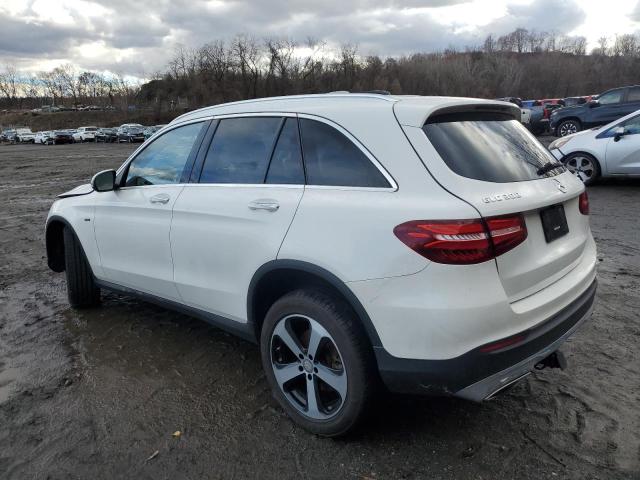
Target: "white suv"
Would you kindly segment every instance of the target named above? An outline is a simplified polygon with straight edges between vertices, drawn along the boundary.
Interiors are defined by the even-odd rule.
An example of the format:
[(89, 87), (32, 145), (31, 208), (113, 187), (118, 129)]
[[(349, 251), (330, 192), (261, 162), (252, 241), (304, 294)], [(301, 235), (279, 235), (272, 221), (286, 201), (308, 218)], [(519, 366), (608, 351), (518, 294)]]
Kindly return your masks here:
[(95, 141), (95, 136), (97, 132), (98, 128), (94, 126), (86, 126), (82, 127), (79, 127), (73, 135), (74, 142), (80, 142)]
[(442, 97), (408, 97), (372, 94), (327, 94), (254, 100), (206, 108), (180, 116), (135, 151), (119, 169), (99, 172), (91, 183), (64, 194), (52, 206), (46, 225), (47, 264), (56, 272), (66, 271), (69, 299), (74, 308), (97, 305), (101, 289), (131, 294), (199, 317), (260, 345), (264, 370), (277, 400), (295, 421), (321, 436), (347, 433), (363, 415), (380, 379), (391, 391), (450, 395), (478, 401), (488, 398), (539, 367), (564, 365), (558, 348), (590, 314), (596, 287), (596, 250), (589, 226), (586, 188), (519, 123), (520, 109), (504, 102)]

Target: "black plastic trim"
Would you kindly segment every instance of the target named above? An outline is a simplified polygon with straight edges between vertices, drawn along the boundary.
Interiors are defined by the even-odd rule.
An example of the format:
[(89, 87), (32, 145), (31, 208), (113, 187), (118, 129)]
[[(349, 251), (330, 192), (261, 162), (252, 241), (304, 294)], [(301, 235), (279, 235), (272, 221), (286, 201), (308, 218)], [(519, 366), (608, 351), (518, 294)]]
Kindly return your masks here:
[(177, 302), (133, 289), (102, 280), (93, 277), (96, 285), (103, 289), (135, 297), (141, 300), (190, 316), (200, 319), (214, 326), (253, 343), (257, 343), (254, 326), (250, 323), (241, 323), (231, 319), (196, 308), (184, 305)]
[[(594, 301), (597, 284), (596, 280), (574, 301), (555, 315), (536, 326), (507, 338), (525, 336), (524, 340), (512, 346), (488, 353), (482, 352), (483, 345), (455, 358), (443, 360), (419, 360), (394, 357), (382, 347), (373, 347), (381, 376), (387, 388), (394, 392), (444, 395), (450, 395), (466, 387), (516, 364), (543, 350), (565, 334), (587, 314)], [(496, 340), (490, 344), (500, 342)]]
[(72, 225), (64, 218), (57, 215), (53, 215), (47, 219), (45, 227), (45, 246), (47, 254), (47, 264), (51, 270), (57, 273), (61, 273), (65, 270), (64, 265), (64, 253), (62, 260), (62, 265), (59, 265), (54, 262), (55, 253), (53, 250), (53, 246), (50, 242), (48, 235), (50, 225), (53, 221), (63, 223), (65, 227), (70, 229), (78, 241), (83, 254), (86, 256), (81, 243)]

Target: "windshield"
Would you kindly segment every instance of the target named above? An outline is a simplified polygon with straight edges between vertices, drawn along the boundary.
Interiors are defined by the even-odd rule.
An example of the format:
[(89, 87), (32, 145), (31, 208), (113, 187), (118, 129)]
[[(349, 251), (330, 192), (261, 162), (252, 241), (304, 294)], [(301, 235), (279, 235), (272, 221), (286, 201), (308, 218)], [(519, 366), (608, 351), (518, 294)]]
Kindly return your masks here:
[(429, 119), (423, 128), (429, 140), (450, 169), (459, 175), (469, 178), (490, 182), (503, 183), (532, 180), (555, 175), (565, 170), (562, 166), (545, 172), (547, 164), (557, 164), (556, 160), (520, 122), (505, 114), (504, 113), (459, 113), (438, 115)]

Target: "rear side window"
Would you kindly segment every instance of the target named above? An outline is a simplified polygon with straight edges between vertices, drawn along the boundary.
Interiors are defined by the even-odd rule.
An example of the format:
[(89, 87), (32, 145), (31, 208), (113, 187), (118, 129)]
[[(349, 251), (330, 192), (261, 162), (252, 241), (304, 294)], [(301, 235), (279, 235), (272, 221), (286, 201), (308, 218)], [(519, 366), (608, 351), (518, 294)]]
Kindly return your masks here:
[(390, 186), (387, 180), (366, 155), (348, 138), (336, 129), (322, 122), (306, 119), (300, 119), (300, 126), (302, 137), (302, 142), (308, 185), (368, 187), (387, 188)]
[(627, 101), (630, 102), (636, 102), (640, 101), (640, 87), (632, 87), (628, 89), (628, 94)]
[(156, 139), (130, 162), (124, 186), (140, 186), (179, 183), (195, 142), (203, 126), (203, 122), (199, 122), (172, 129)]
[(241, 117), (221, 120), (218, 126), (205, 160), (201, 176), (200, 183), (219, 183), (260, 184), (264, 183), (271, 154), (282, 120), (276, 117)]
[(271, 184), (291, 184), (304, 185), (305, 181), (297, 121), (293, 118), (288, 118), (285, 122), (272, 155), (266, 179), (266, 183)]
[(449, 168), (459, 175), (469, 178), (490, 182), (503, 183), (532, 180), (551, 175), (565, 169), (560, 168), (544, 173), (539, 169), (549, 163), (556, 163), (555, 159), (521, 123), (507, 115), (496, 113), (456, 113), (436, 116), (428, 120), (423, 129), (431, 143)]

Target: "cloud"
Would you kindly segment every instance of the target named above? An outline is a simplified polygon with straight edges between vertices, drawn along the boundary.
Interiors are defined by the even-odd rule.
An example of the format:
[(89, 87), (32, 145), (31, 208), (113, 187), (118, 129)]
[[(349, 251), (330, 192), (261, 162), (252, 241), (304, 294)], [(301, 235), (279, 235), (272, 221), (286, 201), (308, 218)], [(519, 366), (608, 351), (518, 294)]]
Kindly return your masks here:
[(585, 21), (584, 5), (574, 0), (532, 0), (527, 4), (514, 0), (492, 0), (492, 8), (487, 10), (487, 0), (326, 0), (320, 1), (254, 0), (63, 0), (59, 19), (40, 15), (37, 8), (26, 7), (21, 11), (9, 12), (0, 5), (0, 64), (10, 60), (24, 69), (33, 69), (47, 60), (74, 63), (78, 68), (115, 71), (135, 75), (162, 70), (178, 44), (195, 47), (217, 39), (230, 40), (235, 34), (247, 34), (259, 39), (288, 37), (303, 43), (309, 37), (325, 41), (334, 46), (344, 43), (357, 44), (361, 54), (395, 55), (480, 44), (488, 33), (501, 35), (520, 27), (541, 31), (570, 32)]
[(37, 56), (63, 52), (74, 45), (95, 38), (94, 34), (79, 26), (65, 26), (36, 21), (26, 21), (0, 13), (0, 54), (18, 56)]

